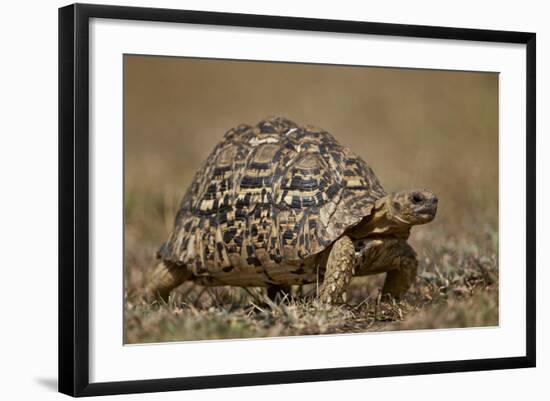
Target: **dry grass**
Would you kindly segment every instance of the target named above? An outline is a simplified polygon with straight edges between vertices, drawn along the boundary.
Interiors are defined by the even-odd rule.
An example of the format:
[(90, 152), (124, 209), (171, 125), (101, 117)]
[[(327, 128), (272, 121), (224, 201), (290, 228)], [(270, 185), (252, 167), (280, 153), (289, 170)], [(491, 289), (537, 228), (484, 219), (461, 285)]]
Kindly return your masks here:
[[(333, 333), (430, 328), (498, 325), (498, 80), (495, 74), (458, 73), (370, 68), (326, 67), (131, 57), (126, 60), (125, 89), (125, 339), (127, 343)], [(262, 289), (220, 288), (207, 289), (188, 283), (179, 288), (167, 304), (146, 304), (141, 297), (147, 273), (154, 264), (154, 254), (171, 230), (178, 204), (194, 173), (226, 129), (242, 122), (252, 123), (263, 117), (275, 114), (285, 115), (301, 123), (312, 123), (331, 131), (340, 142), (350, 147), (371, 165), (387, 191), (413, 187), (425, 187), (437, 193), (440, 200), (438, 215), (432, 223), (414, 229), (410, 241), (419, 255), (420, 276), (402, 301), (378, 297), (384, 275), (354, 279), (347, 306), (334, 307), (318, 304), (314, 299), (299, 297), (299, 288), (294, 289), (294, 296), (272, 305), (266, 300)]]
[[(265, 297), (265, 290), (257, 288), (245, 289), (230, 287), (207, 288), (188, 283), (179, 288), (167, 303), (157, 302), (148, 305), (140, 296), (139, 285), (127, 294), (126, 315), (126, 343), (231, 338), (343, 333), (388, 330), (491, 326), (498, 325), (498, 272), (496, 260), (496, 236), (489, 232), (474, 242), (460, 244), (460, 248), (450, 248), (444, 240), (431, 248), (430, 254), (421, 255), (421, 272), (414, 285), (404, 298), (398, 301), (387, 296), (382, 297), (380, 291), (384, 275), (355, 278), (351, 286), (348, 305), (334, 306), (320, 304), (312, 297), (300, 296), (300, 289), (295, 287), (291, 296), (274, 303)], [(134, 280), (144, 280), (143, 273), (134, 272)], [(301, 292), (315, 292), (315, 288), (305, 286)], [(435, 238), (422, 238), (432, 244), (439, 241)]]

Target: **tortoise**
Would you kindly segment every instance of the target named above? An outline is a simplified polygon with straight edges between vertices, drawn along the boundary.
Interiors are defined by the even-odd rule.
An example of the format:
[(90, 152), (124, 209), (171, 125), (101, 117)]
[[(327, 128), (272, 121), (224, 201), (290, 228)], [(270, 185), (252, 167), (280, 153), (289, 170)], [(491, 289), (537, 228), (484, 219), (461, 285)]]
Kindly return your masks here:
[(188, 279), (207, 286), (267, 287), (270, 296), (289, 286), (318, 283), (317, 295), (322, 303), (346, 303), (346, 291), (352, 277), (387, 272), (382, 291), (399, 299), (406, 292), (416, 277), (418, 264), (416, 253), (407, 241), (412, 226), (430, 222), (435, 217), (438, 201), (436, 195), (428, 190), (416, 189), (387, 193), (369, 165), (349, 149), (339, 144), (329, 132), (310, 126), (301, 126), (283, 117), (270, 117), (253, 126), (242, 124), (228, 131), (197, 172), (180, 205), (172, 232), (157, 254), (160, 262), (149, 277), (145, 294), (167, 299), (172, 290)]

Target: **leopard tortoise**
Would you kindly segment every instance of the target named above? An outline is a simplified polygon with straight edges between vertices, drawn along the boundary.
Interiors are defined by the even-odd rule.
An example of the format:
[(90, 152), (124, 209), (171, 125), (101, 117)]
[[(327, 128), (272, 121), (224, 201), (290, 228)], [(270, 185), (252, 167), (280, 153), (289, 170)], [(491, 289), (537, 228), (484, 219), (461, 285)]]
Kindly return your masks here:
[(172, 233), (157, 254), (160, 262), (149, 277), (146, 293), (148, 297), (159, 296), (166, 299), (172, 290), (188, 279), (207, 286), (227, 285), (268, 287), (269, 294), (291, 285), (318, 283), (318, 297), (323, 303), (346, 303), (346, 291), (352, 277), (387, 272), (383, 292), (398, 298), (406, 292), (416, 277), (418, 263), (415, 252), (407, 241), (412, 226), (429, 222), (435, 217), (438, 200), (433, 192), (417, 189), (386, 194), (373, 171), (362, 159), (336, 141), (329, 132), (309, 126), (300, 126), (285, 118), (273, 117), (261, 121), (255, 126), (241, 125), (228, 131), (196, 174), (181, 203)]

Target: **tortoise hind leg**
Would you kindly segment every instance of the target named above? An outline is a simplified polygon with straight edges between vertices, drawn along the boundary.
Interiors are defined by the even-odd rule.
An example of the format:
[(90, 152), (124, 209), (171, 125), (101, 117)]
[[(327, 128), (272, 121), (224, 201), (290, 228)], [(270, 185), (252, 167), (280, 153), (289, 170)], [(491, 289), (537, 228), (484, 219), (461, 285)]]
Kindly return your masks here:
[(279, 301), (283, 300), (286, 295), (291, 293), (291, 286), (287, 285), (272, 285), (267, 288), (267, 296), (272, 302), (276, 303)]
[(148, 284), (145, 291), (145, 296), (148, 301), (156, 298), (160, 298), (167, 302), (170, 292), (192, 276), (190, 271), (183, 266), (161, 261), (152, 272), (148, 279)]
[(354, 274), (355, 260), (355, 252), (353, 243), (349, 237), (343, 236), (334, 243), (332, 247), (327, 261), (325, 274), (322, 286), (319, 292), (319, 298), (322, 302), (336, 304), (346, 302), (346, 291)]

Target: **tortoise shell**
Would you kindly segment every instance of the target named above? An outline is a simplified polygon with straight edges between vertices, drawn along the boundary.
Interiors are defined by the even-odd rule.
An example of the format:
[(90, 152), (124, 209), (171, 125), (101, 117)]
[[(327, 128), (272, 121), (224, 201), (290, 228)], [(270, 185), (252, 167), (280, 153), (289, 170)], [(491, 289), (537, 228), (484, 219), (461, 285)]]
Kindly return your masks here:
[(196, 174), (182, 201), (175, 220), (175, 226), (168, 240), (158, 252), (158, 257), (170, 262), (184, 265), (197, 276), (206, 275), (254, 267), (265, 270), (287, 263), (293, 264), (323, 251), (345, 231), (370, 214), (376, 200), (386, 195), (372, 169), (360, 158), (337, 142), (329, 132), (309, 126), (302, 127), (285, 118), (273, 117), (259, 122), (256, 126), (241, 125), (228, 131)]

